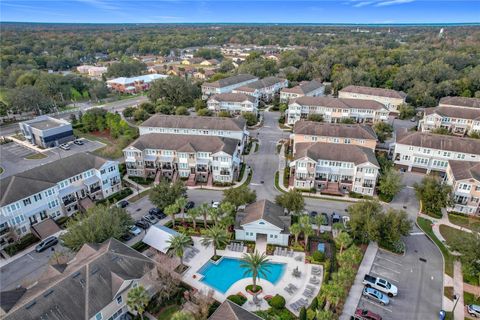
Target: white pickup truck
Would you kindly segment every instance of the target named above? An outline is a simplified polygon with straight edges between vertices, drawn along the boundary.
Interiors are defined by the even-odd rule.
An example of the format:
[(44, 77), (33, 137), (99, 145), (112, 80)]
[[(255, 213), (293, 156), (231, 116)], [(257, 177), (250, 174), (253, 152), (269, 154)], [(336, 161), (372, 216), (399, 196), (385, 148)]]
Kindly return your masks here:
[(366, 274), (362, 283), (367, 287), (370, 287), (378, 290), (385, 293), (390, 297), (397, 296), (398, 292), (398, 288), (394, 285), (384, 279), (374, 277), (367, 274)]

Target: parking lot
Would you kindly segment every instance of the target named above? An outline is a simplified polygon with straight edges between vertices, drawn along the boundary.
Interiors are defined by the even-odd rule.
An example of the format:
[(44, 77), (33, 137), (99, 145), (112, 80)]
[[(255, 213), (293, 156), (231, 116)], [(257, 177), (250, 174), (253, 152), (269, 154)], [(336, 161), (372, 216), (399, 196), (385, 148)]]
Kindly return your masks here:
[(429, 241), (418, 241), (420, 237), (427, 237), (419, 233), (417, 228), (411, 235), (405, 238), (405, 242), (408, 250), (404, 256), (394, 254), (381, 250), (378, 251), (369, 274), (373, 276), (383, 278), (398, 287), (398, 296), (390, 298), (390, 303), (385, 306), (362, 297), (357, 307), (367, 309), (382, 316), (383, 319), (403, 320), (404, 319), (438, 319), (438, 313), (442, 305), (442, 291), (443, 282), (442, 278), (443, 269), (441, 257), (436, 254), (435, 250), (439, 250)]
[(40, 159), (27, 159), (25, 158), (36, 153), (34, 150), (20, 144), (13, 142), (6, 144), (0, 146), (1, 166), (3, 167), (4, 171), (1, 176), (3, 178), (28, 170), (65, 157), (79, 153), (90, 151), (93, 151), (103, 146), (100, 142), (83, 139), (84, 145), (76, 145), (71, 142), (70, 150), (64, 150), (57, 148), (50, 149), (47, 151), (41, 152), (47, 157)]

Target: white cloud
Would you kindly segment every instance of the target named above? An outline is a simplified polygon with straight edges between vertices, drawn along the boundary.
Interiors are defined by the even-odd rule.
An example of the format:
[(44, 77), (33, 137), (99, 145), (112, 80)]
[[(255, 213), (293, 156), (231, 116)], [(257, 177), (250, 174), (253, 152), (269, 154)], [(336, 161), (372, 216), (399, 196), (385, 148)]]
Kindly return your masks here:
[(88, 4), (96, 8), (108, 11), (117, 10), (121, 9), (117, 6), (108, 1), (96, 0), (77, 0), (83, 3)]
[(416, 0), (389, 0), (391, 1), (386, 1), (380, 2), (375, 4), (375, 6), (387, 6), (401, 4), (410, 3)]
[(369, 5), (375, 3), (374, 1), (364, 1), (356, 3), (352, 6), (355, 7), (361, 7)]

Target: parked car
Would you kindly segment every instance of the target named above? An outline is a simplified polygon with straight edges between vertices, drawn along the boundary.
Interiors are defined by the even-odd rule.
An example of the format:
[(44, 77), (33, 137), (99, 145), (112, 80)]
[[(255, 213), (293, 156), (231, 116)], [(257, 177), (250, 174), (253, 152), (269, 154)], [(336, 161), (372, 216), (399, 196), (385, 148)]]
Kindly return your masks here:
[(218, 208), (220, 204), (221, 203), (217, 201), (213, 201), (215, 202), (212, 202), (211, 206), (213, 207), (211, 208)]
[(79, 145), (84, 145), (84, 142), (82, 140), (76, 139), (73, 141), (74, 144)]
[(133, 225), (129, 227), (128, 232), (134, 236), (140, 235), (141, 231), (137, 226)]
[(59, 145), (59, 148), (65, 150), (70, 150), (70, 145), (66, 143), (64, 144)]
[(471, 304), (467, 306), (467, 311), (469, 314), (470, 315), (474, 317), (480, 317), (480, 305)]
[(329, 218), (327, 213), (323, 212), (321, 214), (324, 218), (324, 223), (322, 223), (322, 225), (327, 226), (329, 225)]
[(357, 320), (382, 320), (382, 317), (379, 315), (370, 311), (365, 309), (357, 308), (355, 312), (355, 316), (354, 319)]
[(128, 232), (126, 233), (119, 238), (124, 242), (126, 242), (132, 239), (134, 237)]
[(386, 280), (381, 278), (377, 278), (366, 274), (362, 283), (368, 288), (373, 288), (381, 291), (385, 293), (390, 297), (397, 296), (398, 292), (398, 288), (397, 287)]
[(124, 208), (128, 206), (129, 204), (129, 202), (125, 200), (121, 200), (123, 201), (119, 201), (117, 204), (118, 207), (120, 208)]
[(195, 204), (193, 201), (188, 201), (185, 207), (186, 211), (187, 210), (194, 208)]
[(341, 216), (337, 214), (334, 211), (331, 216), (332, 222), (332, 226), (335, 223), (340, 222), (341, 218)]
[(155, 216), (160, 219), (159, 215), (163, 214), (162, 210), (158, 209), (160, 208), (153, 207), (155, 208), (150, 208), (148, 212), (151, 215)]
[(366, 287), (363, 290), (362, 294), (368, 299), (371, 300), (373, 300), (383, 305), (388, 305), (389, 303), (389, 298), (385, 295), (379, 291), (372, 288)]
[(140, 227), (138, 228), (144, 229), (144, 230), (149, 228), (150, 226), (150, 224), (146, 221), (142, 219), (137, 221), (136, 220), (135, 226)]
[(157, 223), (159, 221), (158, 218), (157, 219), (154, 215), (148, 214), (146, 215), (142, 218), (148, 222), (148, 223), (152, 225)]
[(318, 214), (318, 212), (316, 211), (311, 211), (309, 214), (311, 218), (313, 218), (317, 216)]
[(35, 251), (37, 252), (41, 252), (57, 244), (58, 242), (58, 238), (54, 236), (51, 236), (46, 238), (42, 241), (35, 247)]

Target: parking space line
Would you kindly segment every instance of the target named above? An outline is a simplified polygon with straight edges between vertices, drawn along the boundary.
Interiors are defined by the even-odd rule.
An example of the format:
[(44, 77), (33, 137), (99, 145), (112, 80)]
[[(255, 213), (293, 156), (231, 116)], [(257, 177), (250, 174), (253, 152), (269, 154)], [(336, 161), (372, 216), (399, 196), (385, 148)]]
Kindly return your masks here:
[(399, 274), (402, 272), (389, 268), (384, 266), (380, 264), (374, 262), (373, 265), (380, 267), (393, 272), (397, 274)]
[(379, 258), (387, 261), (397, 265), (401, 267), (403, 266), (403, 264), (396, 262), (387, 258), (385, 258), (381, 256), (377, 255), (376, 259), (377, 258)]
[(381, 305), (370, 300), (366, 298), (362, 297), (361, 301), (362, 299), (365, 302), (367, 302), (377, 307), (382, 308), (382, 309), (391, 313), (392, 313), (392, 310)]
[(399, 283), (399, 280), (395, 279), (388, 275), (386, 275), (380, 272), (376, 271), (373, 271), (369, 272), (379, 276), (386, 278), (389, 278), (387, 279), (386, 280), (394, 282)]

